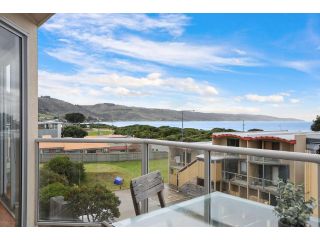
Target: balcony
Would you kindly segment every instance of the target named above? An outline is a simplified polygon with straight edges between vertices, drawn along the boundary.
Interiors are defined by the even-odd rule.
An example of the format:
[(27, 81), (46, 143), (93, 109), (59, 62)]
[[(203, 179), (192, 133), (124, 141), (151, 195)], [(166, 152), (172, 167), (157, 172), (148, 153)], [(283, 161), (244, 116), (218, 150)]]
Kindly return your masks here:
[[(221, 207), (220, 213), (212, 212), (212, 216), (217, 216), (213, 221), (210, 217), (209, 226), (214, 221), (217, 226), (229, 225), (240, 226), (273, 226), (270, 221), (276, 221), (273, 215), (270, 219), (270, 213), (276, 192), (276, 186), (274, 181), (257, 177), (250, 175), (237, 173), (224, 169), (225, 161), (243, 161), (248, 156), (256, 160), (275, 159), (283, 159), (292, 163), (310, 163), (317, 167), (320, 162), (320, 156), (309, 154), (222, 146), (157, 140), (130, 138), (66, 139), (36, 139), (37, 175), (37, 225), (42, 226), (100, 226), (101, 222), (94, 220), (87, 216), (73, 216), (68, 209), (68, 203), (57, 193), (44, 200), (43, 193), (49, 182), (43, 170), (45, 164), (56, 156), (67, 155), (73, 163), (82, 163), (86, 172), (86, 179), (76, 179), (74, 185), (92, 185), (96, 183), (102, 184), (112, 191), (120, 199), (121, 203), (119, 207), (120, 215), (112, 220), (113, 224), (119, 226), (130, 218), (135, 216), (129, 189), (129, 183), (132, 178), (140, 176), (157, 169), (161, 172), (165, 186), (164, 195), (167, 208), (161, 210), (156, 198), (152, 198), (142, 203), (143, 213), (154, 212), (166, 218), (171, 210), (176, 212), (184, 206), (189, 206), (197, 212), (196, 215), (202, 219), (208, 217), (206, 213), (208, 209), (201, 213), (198, 212), (204, 202), (208, 200), (208, 194), (220, 192), (235, 196), (231, 198), (233, 204), (248, 204), (248, 209), (259, 204), (262, 212), (267, 211), (265, 215), (269, 220), (254, 223), (249, 221), (258, 216), (248, 216), (246, 220), (240, 218), (246, 213), (238, 213), (232, 217), (233, 211), (226, 210), (232, 205), (217, 205), (212, 199), (214, 206)], [(42, 145), (48, 143), (63, 143), (78, 144), (105, 144), (119, 150), (119, 146), (126, 145), (127, 152), (72, 152), (68, 151), (55, 153), (43, 151)], [(122, 177), (124, 181), (121, 187), (112, 183), (116, 176)], [(190, 213), (188, 208), (187, 214), (184, 210), (182, 216), (193, 216), (195, 213)], [(306, 191), (306, 198), (314, 195), (316, 193)], [(220, 198), (222, 196), (214, 194), (210, 199)], [(319, 205), (317, 205), (314, 217), (318, 215)], [(237, 221), (223, 222), (223, 219), (233, 219)], [(312, 218), (312, 222), (317, 222), (317, 218)], [(189, 226), (186, 220), (185, 226)]]

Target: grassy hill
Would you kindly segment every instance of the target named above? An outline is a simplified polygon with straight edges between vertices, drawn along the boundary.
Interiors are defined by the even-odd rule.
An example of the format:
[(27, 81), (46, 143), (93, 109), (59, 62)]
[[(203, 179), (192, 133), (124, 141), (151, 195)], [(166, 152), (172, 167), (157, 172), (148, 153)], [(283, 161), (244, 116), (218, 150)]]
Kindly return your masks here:
[[(39, 97), (39, 115), (44, 116), (50, 116), (54, 117), (63, 116), (67, 113), (78, 112), (83, 114), (93, 120), (116, 121), (181, 121), (181, 112), (173, 110), (165, 109), (132, 107), (110, 103), (104, 103), (92, 105), (76, 105), (57, 99), (46, 96), (46, 97)], [(285, 118), (279, 118), (271, 116), (263, 115), (239, 114), (211, 113), (193, 112), (184, 112), (184, 121), (239, 121), (243, 120), (250, 121), (288, 121), (297, 120), (299, 119)]]

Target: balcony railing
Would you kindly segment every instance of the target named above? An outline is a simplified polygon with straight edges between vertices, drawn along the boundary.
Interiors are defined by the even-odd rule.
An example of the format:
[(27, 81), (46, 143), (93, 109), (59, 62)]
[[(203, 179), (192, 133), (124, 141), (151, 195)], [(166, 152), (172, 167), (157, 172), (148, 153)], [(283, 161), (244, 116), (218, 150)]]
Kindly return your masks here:
[[(43, 157), (40, 153), (40, 145), (46, 143), (64, 143), (91, 144), (95, 143), (122, 144), (133, 144), (138, 145), (139, 159), (137, 164), (131, 169), (125, 169), (128, 176), (137, 177), (133, 175), (143, 175), (153, 170), (159, 169), (163, 171), (164, 179), (168, 186), (169, 194), (172, 189), (179, 190), (180, 193), (170, 196), (172, 201), (181, 201), (189, 199), (195, 195), (207, 194), (216, 191), (226, 192), (228, 187), (223, 180), (238, 181), (243, 182), (244, 186), (237, 188), (231, 189), (230, 194), (237, 192), (240, 197), (248, 198), (255, 194), (254, 186), (264, 187), (262, 188), (274, 187), (274, 183), (270, 180), (262, 179), (252, 176), (228, 172), (223, 169), (222, 164), (223, 161), (235, 160), (239, 156), (252, 156), (257, 162), (260, 159), (282, 159), (290, 162), (303, 163), (313, 163), (316, 167), (316, 182), (311, 184), (317, 184), (316, 198), (319, 199), (320, 193), (320, 172), (318, 165), (320, 162), (320, 156), (312, 154), (245, 148), (214, 145), (157, 140), (132, 138), (97, 138), (79, 139), (75, 138), (47, 139), (36, 139), (37, 179), (36, 188), (38, 191), (36, 204), (38, 225), (49, 226), (95, 226), (100, 223), (94, 222), (88, 222), (87, 218), (67, 219), (63, 219), (46, 217), (42, 217), (42, 212), (40, 201), (41, 170), (44, 163), (49, 159), (40, 159)], [(169, 164), (175, 156), (173, 150), (183, 152), (186, 148), (190, 151), (203, 152), (204, 160), (185, 168), (189, 172), (185, 174), (177, 174), (167, 165), (159, 165), (160, 161), (158, 162), (150, 157), (154, 155), (152, 152), (153, 146), (164, 146), (168, 148), (168, 155), (167, 164)], [(104, 172), (102, 165), (94, 166), (97, 162), (86, 163), (86, 167), (89, 169), (93, 167), (97, 167), (97, 174), (92, 177), (93, 181), (101, 179), (100, 173)], [(142, 211), (145, 213), (158, 207), (150, 204), (147, 200), (142, 203)], [(124, 203), (128, 209), (132, 206), (131, 198), (126, 197)], [(264, 193), (258, 191), (257, 198), (265, 198)], [(131, 164), (129, 159), (123, 164), (123, 168)], [(184, 160), (179, 159), (184, 165), (189, 164)], [(139, 168), (138, 173), (134, 173), (133, 168)], [(320, 211), (320, 204), (316, 209), (317, 215)], [(126, 185), (131, 179), (124, 179)], [(184, 186), (178, 184), (183, 180)], [(112, 172), (111, 176), (114, 170), (110, 169), (108, 173)], [(117, 191), (120, 196), (123, 192)], [(269, 204), (271, 201), (269, 192)], [(179, 176), (185, 179), (178, 179)], [(228, 174), (233, 176), (226, 177)], [(246, 187), (249, 185), (254, 188)], [(249, 158), (247, 158), (247, 163), (249, 162)], [(115, 175), (118, 174), (115, 169)], [(178, 200), (172, 200), (173, 198)]]

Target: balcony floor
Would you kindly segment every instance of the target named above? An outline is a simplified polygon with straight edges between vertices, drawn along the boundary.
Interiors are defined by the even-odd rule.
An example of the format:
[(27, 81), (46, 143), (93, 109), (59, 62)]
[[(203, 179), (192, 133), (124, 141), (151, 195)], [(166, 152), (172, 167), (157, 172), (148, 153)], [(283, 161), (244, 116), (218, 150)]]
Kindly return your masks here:
[(0, 227), (12, 227), (16, 226), (16, 224), (15, 220), (7, 210), (5, 207), (4, 208), (0, 202)]
[[(135, 214), (131, 196), (129, 188), (125, 190), (123, 190), (115, 191), (115, 193), (119, 198), (121, 202), (120, 207), (119, 205), (120, 214), (121, 214), (119, 219), (116, 220), (121, 220), (135, 216)], [(165, 184), (165, 188), (163, 194), (164, 194), (165, 202), (167, 206), (171, 205), (175, 203), (184, 201), (190, 199), (191, 197), (186, 195), (171, 188), (170, 187), (169, 185)], [(159, 200), (158, 200), (157, 196), (155, 196), (149, 199), (149, 211), (155, 210), (160, 208)]]

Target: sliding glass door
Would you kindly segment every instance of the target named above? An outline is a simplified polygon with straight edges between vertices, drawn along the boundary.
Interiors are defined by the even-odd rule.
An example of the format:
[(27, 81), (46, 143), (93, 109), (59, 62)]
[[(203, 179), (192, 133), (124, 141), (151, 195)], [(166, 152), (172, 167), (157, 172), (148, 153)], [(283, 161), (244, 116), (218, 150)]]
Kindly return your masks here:
[(21, 199), (21, 165), (22, 161), (21, 126), (21, 109), (22, 69), (22, 38), (0, 23), (0, 199), (0, 203), (17, 224), (19, 224)]

